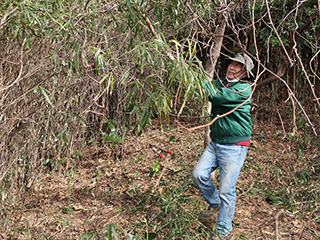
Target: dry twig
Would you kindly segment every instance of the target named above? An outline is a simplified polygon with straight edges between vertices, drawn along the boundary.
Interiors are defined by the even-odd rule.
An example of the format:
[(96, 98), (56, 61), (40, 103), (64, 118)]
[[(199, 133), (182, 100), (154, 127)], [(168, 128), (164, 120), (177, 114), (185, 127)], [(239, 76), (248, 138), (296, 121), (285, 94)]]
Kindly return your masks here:
[[(310, 86), (312, 93), (315, 98), (318, 105), (319, 108), (320, 106), (320, 104), (314, 89), (314, 85), (311, 82), (308, 73), (306, 71), (302, 61), (301, 58), (298, 53), (297, 44), (294, 36), (293, 38), (294, 44), (293, 49), (298, 59), (303, 72), (304, 73), (307, 80)], [(294, 33), (296, 32), (299, 27), (298, 23), (297, 22), (298, 9), (297, 8), (294, 20), (296, 27), (294, 31)], [(292, 35), (295, 36), (295, 34)], [(311, 64), (311, 61), (310, 62)]]
[(274, 218), (275, 220), (275, 239), (277, 240), (279, 239), (278, 232), (278, 219), (280, 215), (284, 212), (284, 209), (282, 209), (279, 211), (278, 212), (275, 216)]
[(286, 138), (286, 131), (285, 130), (283, 121), (278, 108), (276, 108), (276, 110), (278, 114), (279, 118), (281, 122), (282, 127), (284, 136), (283, 139)]
[(25, 51), (23, 51), (26, 40), (26, 38), (25, 38), (21, 46), (20, 55), (20, 70), (18, 75), (16, 79), (10, 84), (6, 87), (2, 89), (0, 89), (0, 92), (5, 91), (10, 88), (14, 85), (20, 80), (23, 70), (24, 65), (23, 64), (23, 52)]

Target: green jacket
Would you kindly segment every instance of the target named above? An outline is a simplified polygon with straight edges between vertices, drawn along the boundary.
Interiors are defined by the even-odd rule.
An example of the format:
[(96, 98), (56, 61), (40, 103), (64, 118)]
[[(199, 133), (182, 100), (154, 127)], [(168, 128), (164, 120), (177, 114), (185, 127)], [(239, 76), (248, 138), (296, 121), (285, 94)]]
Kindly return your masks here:
[[(252, 101), (251, 99), (243, 104), (250, 96), (252, 90), (250, 84), (245, 82), (240, 81), (232, 84), (227, 88), (223, 87), (219, 79), (214, 81), (218, 90), (215, 92), (212, 87), (212, 84), (206, 82), (206, 91), (208, 95), (209, 100), (212, 104), (212, 108), (211, 112), (212, 116), (212, 119), (219, 115), (225, 114), (233, 109), (238, 106), (240, 106), (230, 114), (221, 118), (217, 119), (210, 127), (211, 132), (210, 133), (211, 140), (215, 142), (224, 144), (229, 143), (235, 143), (243, 141), (250, 140), (252, 132), (252, 123), (250, 115)], [(226, 80), (225, 78), (220, 80), (225, 84)]]

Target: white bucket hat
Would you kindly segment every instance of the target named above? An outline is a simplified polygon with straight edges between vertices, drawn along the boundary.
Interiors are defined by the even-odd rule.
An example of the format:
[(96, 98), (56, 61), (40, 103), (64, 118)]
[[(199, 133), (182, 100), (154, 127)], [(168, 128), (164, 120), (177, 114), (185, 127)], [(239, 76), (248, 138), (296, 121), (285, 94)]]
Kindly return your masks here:
[(248, 73), (249, 78), (250, 76), (255, 77), (255, 76), (252, 72), (253, 67), (254, 69), (254, 64), (251, 58), (246, 54), (237, 53), (235, 56), (236, 57), (231, 58), (231, 57), (226, 59), (225, 62), (226, 66), (227, 66), (232, 62), (230, 61), (235, 61), (240, 63), (246, 66), (246, 70), (249, 74)]

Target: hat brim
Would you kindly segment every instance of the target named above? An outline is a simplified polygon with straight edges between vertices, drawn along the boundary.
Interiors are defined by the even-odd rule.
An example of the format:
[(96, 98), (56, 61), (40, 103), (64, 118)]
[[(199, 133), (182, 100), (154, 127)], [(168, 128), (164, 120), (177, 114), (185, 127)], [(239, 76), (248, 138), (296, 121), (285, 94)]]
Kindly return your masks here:
[[(225, 58), (225, 63), (226, 69), (232, 61), (238, 62), (244, 65), (246, 65), (242, 62), (238, 60), (240, 59), (231, 58), (227, 58), (226, 60)], [(248, 75), (249, 79), (251, 77), (255, 78), (255, 76), (251, 70), (246, 69), (247, 72), (249, 72), (249, 77)]]

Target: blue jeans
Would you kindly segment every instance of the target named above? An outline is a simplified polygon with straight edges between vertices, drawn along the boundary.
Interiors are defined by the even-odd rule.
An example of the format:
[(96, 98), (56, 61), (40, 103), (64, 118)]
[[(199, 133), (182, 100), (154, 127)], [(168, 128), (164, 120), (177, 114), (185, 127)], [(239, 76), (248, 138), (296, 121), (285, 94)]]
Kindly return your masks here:
[[(234, 214), (236, 202), (236, 189), (235, 185), (240, 173), (243, 164), (247, 154), (248, 147), (232, 144), (220, 144), (211, 141), (210, 143), (204, 151), (193, 172), (193, 178), (194, 184), (198, 187), (208, 204), (213, 207), (220, 207), (220, 210), (216, 225), (219, 233), (228, 234), (232, 231), (232, 221)], [(219, 192), (210, 179), (211, 173), (220, 166), (220, 177)]]

